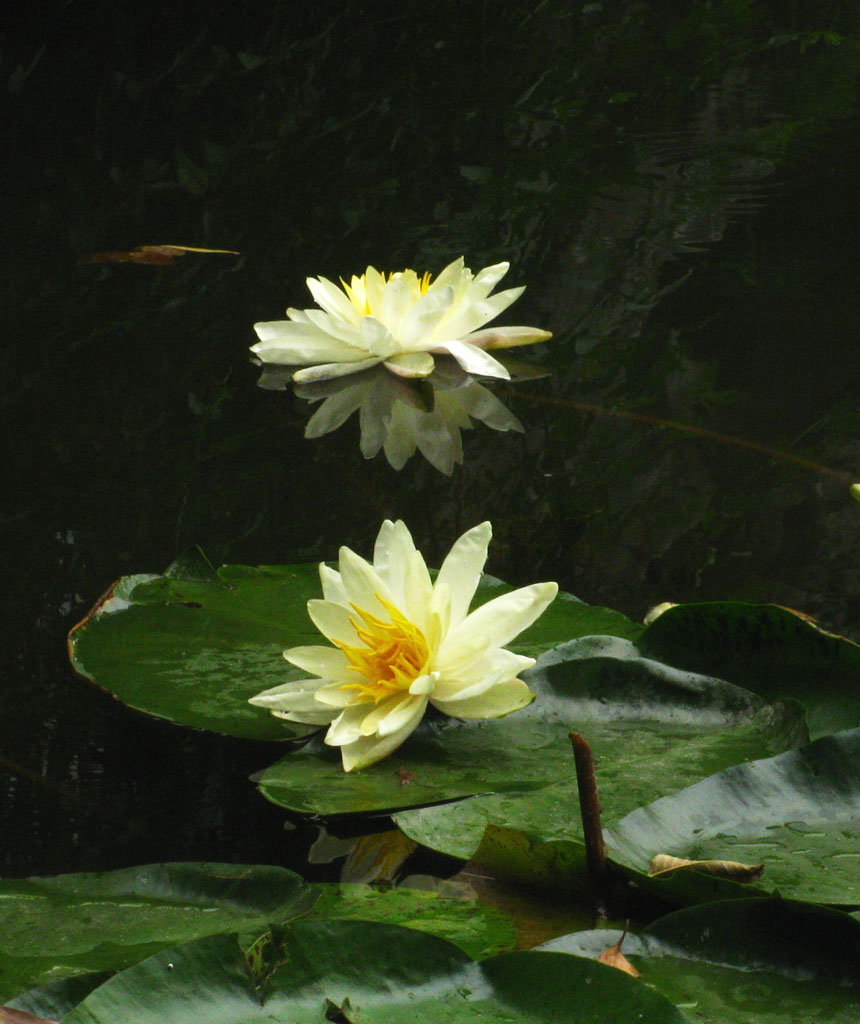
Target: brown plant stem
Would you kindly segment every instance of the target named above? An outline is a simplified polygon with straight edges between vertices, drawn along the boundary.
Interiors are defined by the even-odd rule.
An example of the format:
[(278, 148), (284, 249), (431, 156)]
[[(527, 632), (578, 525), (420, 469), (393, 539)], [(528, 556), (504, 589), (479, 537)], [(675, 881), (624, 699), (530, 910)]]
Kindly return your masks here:
[(607, 903), (606, 853), (601, 824), (601, 812), (594, 771), (594, 759), (590, 746), (580, 734), (572, 732), (568, 734), (573, 749), (577, 779), (580, 809), (585, 845), (586, 865), (595, 906), (599, 913), (604, 914)]

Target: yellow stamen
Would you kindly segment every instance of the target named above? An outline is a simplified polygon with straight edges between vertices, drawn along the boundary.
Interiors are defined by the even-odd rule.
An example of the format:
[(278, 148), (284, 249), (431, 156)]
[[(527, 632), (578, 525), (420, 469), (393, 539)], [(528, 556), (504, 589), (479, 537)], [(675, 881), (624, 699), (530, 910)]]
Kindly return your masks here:
[(425, 671), (429, 655), (429, 646), (422, 631), (395, 607), (377, 595), (376, 596), (391, 618), (387, 622), (352, 603), (359, 619), (349, 619), (364, 647), (352, 646), (337, 640), (332, 641), (345, 652), (351, 669), (363, 677), (361, 682), (344, 684), (341, 689), (354, 690), (363, 698), (377, 703), (387, 697), (408, 691), (411, 684)]
[[(366, 286), (366, 274), (362, 274), (360, 279), (362, 285), (363, 301), (360, 300), (356, 290), (352, 287), (341, 277), (340, 282), (343, 289), (353, 306), (366, 316), (371, 316), (373, 312), (367, 299)], [(426, 294), (432, 281), (432, 274), (426, 270), (418, 279), (419, 291), (421, 295)], [(382, 282), (388, 282), (400, 274), (414, 273), (408, 270), (400, 272), (381, 272)]]

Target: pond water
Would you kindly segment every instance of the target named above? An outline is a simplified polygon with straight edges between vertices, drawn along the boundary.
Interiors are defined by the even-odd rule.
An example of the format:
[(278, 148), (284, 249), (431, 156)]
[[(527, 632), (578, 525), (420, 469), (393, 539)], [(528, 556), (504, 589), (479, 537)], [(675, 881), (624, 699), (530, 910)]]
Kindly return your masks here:
[[(75, 676), (65, 657), (65, 634), (117, 577), (162, 570), (189, 545), (199, 544), (213, 562), (264, 564), (331, 559), (342, 542), (367, 554), (383, 517), (404, 518), (432, 565), (467, 527), (489, 517), (495, 528), (488, 570), (516, 585), (552, 577), (567, 591), (638, 618), (658, 602), (735, 598), (783, 603), (817, 617), (824, 626), (860, 638), (860, 510), (847, 488), (859, 476), (860, 164), (860, 36), (853, 5), (695, 5), (679, 20), (635, 4), (442, 4), (433, 6), (342, 3), (253, 14), (216, 3), (194, 12), (70, 5), (30, 27), (2, 57), (15, 122), (8, 161), (6, 461), (6, 630), (0, 746), (4, 875), (47, 873), (181, 859), (289, 862), (294, 850), (281, 813), (258, 796), (247, 775), (273, 761), (272, 746), (198, 735), (135, 715)], [(356, 418), (317, 441), (302, 436), (312, 407), (287, 391), (261, 390), (249, 354), (254, 324), (312, 304), (304, 278), (359, 275), (366, 267), (436, 273), (461, 254), (474, 271), (504, 260), (512, 264), (503, 286), (526, 285), (526, 293), (500, 321), (550, 329), (553, 340), (516, 353), (549, 375), (492, 387), (526, 429), (501, 433), (479, 423), (464, 435), (463, 464), (446, 476), (416, 453), (398, 473), (382, 457), (362, 458)], [(152, 263), (114, 257), (146, 243), (237, 250)]]

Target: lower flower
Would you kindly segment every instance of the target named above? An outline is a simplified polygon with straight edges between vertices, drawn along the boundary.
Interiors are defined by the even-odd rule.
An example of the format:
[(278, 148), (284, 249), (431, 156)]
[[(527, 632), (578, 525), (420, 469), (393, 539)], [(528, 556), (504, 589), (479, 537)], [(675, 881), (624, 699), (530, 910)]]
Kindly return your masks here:
[(283, 652), (289, 662), (310, 673), (311, 677), (267, 690), (250, 700), (280, 717), (308, 724), (329, 726), (324, 742), (340, 747), (345, 771), (366, 767), (391, 753), (415, 730), (429, 705), (458, 719), (498, 718), (526, 706), (535, 698), (517, 674), (533, 665), (535, 660), (506, 650), (503, 646), (534, 622), (556, 596), (556, 583), (533, 584), (494, 599), (468, 612), (481, 576), (492, 531), (489, 522), (471, 529), (456, 542), (433, 581), (404, 523), (385, 521), (377, 538), (372, 565), (346, 547), (340, 549), (339, 570), (319, 566), (324, 598), (307, 603), (314, 624), (334, 646), (295, 647)]

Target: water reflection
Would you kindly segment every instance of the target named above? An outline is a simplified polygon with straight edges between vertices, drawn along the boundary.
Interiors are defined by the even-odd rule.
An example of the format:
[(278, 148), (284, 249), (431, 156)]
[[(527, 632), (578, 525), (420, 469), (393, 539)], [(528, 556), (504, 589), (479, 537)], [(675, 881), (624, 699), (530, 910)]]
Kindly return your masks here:
[(448, 264), (435, 278), (427, 271), (420, 276), (412, 269), (385, 274), (372, 267), (339, 288), (326, 278), (308, 278), (306, 283), (319, 308), (287, 310), (287, 320), (255, 323), (259, 341), (250, 349), (268, 368), (260, 382), (263, 387), (284, 386), (291, 379), (299, 396), (322, 403), (307, 426), (305, 437), (316, 438), (334, 430), (358, 410), (360, 414), (362, 455), (370, 459), (382, 450), (391, 466), (400, 471), (417, 448), (436, 469), (448, 475), (464, 460), (460, 430), (471, 428), (473, 418), (497, 430), (523, 430), (521, 423), (474, 377), (510, 379), (508, 366), (488, 350), (510, 349), (550, 339), (550, 332), (527, 326), (485, 327), (523, 294), (523, 286), (491, 294), (510, 266), (502, 261), (473, 274), (461, 257)]
[[(429, 376), (418, 379), (404, 378), (390, 372), (382, 364), (347, 376), (306, 383), (293, 383), (294, 394), (313, 403), (321, 402), (306, 426), (305, 438), (317, 438), (335, 430), (358, 410), (361, 430), (360, 449), (365, 458), (371, 459), (382, 451), (393, 469), (400, 470), (417, 450), (440, 472), (450, 476), (455, 465), (463, 463), (462, 430), (471, 429), (475, 420), (497, 431), (524, 430), (520, 421), (491, 391), (463, 369), (452, 357), (436, 356), (433, 372)], [(288, 388), (293, 379), (293, 368), (262, 363), (263, 370), (257, 384), (263, 388), (277, 390)], [(520, 376), (540, 376), (540, 371), (513, 365), (513, 374)]]

